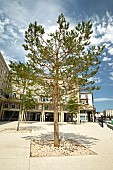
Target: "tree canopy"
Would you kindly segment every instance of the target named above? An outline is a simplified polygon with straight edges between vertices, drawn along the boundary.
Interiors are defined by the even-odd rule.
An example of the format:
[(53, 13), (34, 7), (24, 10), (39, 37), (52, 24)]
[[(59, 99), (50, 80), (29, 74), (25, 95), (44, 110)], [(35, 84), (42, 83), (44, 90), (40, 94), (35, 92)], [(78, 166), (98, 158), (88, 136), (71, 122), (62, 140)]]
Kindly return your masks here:
[[(98, 89), (98, 87), (93, 86), (94, 82), (90, 80), (98, 71), (100, 63), (99, 57), (101, 53), (105, 47), (103, 46), (92, 46), (90, 40), (92, 32), (92, 25), (91, 21), (85, 22), (83, 21), (77, 25), (72, 29), (70, 29), (70, 24), (66, 20), (63, 14), (59, 15), (57, 22), (58, 27), (55, 31), (50, 33), (47, 35), (42, 25), (38, 25), (36, 21), (34, 23), (30, 23), (27, 31), (25, 31), (25, 44), (23, 44), (24, 50), (28, 51), (27, 58), (28, 56), (28, 61), (32, 69), (36, 72), (38, 77), (39, 76), (44, 79), (48, 80), (48, 89), (50, 89), (50, 86), (53, 87), (51, 91), (54, 99), (54, 146), (59, 146), (58, 127), (58, 104), (60, 96), (69, 91), (71, 94), (76, 95), (75, 91), (76, 87), (80, 86), (84, 89)], [(79, 84), (76, 86), (77, 82)], [(62, 82), (61, 84), (60, 86), (60, 82)]]

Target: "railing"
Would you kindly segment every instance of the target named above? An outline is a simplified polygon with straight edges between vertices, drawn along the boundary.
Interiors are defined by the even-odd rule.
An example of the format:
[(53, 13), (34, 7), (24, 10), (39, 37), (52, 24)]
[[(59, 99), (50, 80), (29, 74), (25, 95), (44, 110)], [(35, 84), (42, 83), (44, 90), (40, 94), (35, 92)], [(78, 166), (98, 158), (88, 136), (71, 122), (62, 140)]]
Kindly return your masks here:
[(113, 130), (113, 124), (110, 122), (108, 122), (107, 125), (107, 127)]

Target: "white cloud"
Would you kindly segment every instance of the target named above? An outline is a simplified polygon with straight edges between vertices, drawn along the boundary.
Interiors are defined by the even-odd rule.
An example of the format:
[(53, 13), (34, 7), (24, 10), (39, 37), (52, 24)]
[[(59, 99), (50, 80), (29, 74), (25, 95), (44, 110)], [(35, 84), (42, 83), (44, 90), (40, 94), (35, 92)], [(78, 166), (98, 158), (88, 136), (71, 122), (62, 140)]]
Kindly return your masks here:
[(105, 57), (101, 60), (106, 61), (110, 61), (112, 59), (108, 57)]
[(97, 32), (100, 34), (104, 34), (106, 32), (106, 28), (105, 25), (98, 25), (97, 28)]
[(113, 66), (113, 63), (108, 63), (109, 66)]
[(110, 41), (109, 43), (104, 42), (103, 44), (106, 48), (106, 49), (110, 47), (111, 45)]
[(19, 38), (18, 34), (14, 31), (14, 27), (12, 26), (10, 26), (8, 27), (7, 28), (8, 31), (11, 35), (12, 36), (15, 38)]
[(113, 63), (108, 63), (108, 66), (112, 68), (110, 69), (113, 69)]
[[(46, 31), (49, 32), (56, 30), (56, 24), (57, 18), (60, 13), (65, 13), (65, 10), (62, 5), (62, 1), (58, 0), (55, 1), (51, 0), (45, 1), (47, 0), (41, 0), (35, 1), (27, 0), (27, 4), (25, 0), (22, 1), (18, 0), (12, 0), (2, 1), (0, 0), (1, 2), (1, 8), (0, 13), (2, 17), (2, 19), (0, 22), (0, 29), (1, 33), (0, 42), (5, 44), (6, 46), (6, 41), (10, 39), (11, 43), (7, 45), (9, 45), (9, 47), (4, 47), (11, 52), (12, 49), (14, 55), (20, 54), (23, 55), (26, 53), (23, 53), (23, 49), (21, 46), (24, 40), (24, 33), (26, 29), (27, 29), (30, 22), (32, 22), (37, 21), (39, 25), (40, 24), (44, 25)], [(113, 36), (111, 36), (113, 32), (113, 18), (108, 11), (107, 13), (106, 11), (106, 16), (101, 20), (97, 15), (96, 17), (96, 21), (93, 22), (93, 33), (91, 38), (91, 42), (93, 46), (94, 45), (106, 44), (106, 48), (108, 49), (108, 53), (113, 55), (113, 50), (111, 47), (111, 43), (113, 43)], [(75, 25), (75, 19), (74, 21), (66, 16), (66, 18), (70, 23), (71, 26)], [(110, 61), (110, 58), (106, 57), (105, 53), (103, 55), (105, 56), (102, 61)], [(97, 81), (95, 80), (97, 82), (101, 81), (98, 79)], [(6, 30), (4, 29), (7, 29), (7, 33), (5, 32)]]
[(0, 20), (0, 34), (4, 32), (4, 25)]
[(110, 80), (113, 80), (113, 77), (109, 77)]
[(113, 76), (113, 72), (112, 72), (109, 74)]
[(92, 77), (88, 80), (90, 81), (94, 81), (96, 83), (100, 83), (102, 81), (100, 77)]
[(103, 43), (102, 38), (97, 38), (92, 36), (90, 40), (92, 45), (98, 45), (102, 43), (102, 41)]
[(105, 52), (101, 54), (104, 56), (106, 56), (106, 52)]
[(99, 102), (108, 101), (112, 101), (113, 99), (113, 98), (96, 98), (95, 97), (94, 102)]
[[(110, 75), (112, 75), (108, 78), (111, 80), (113, 80), (113, 72), (110, 72)], [(111, 78), (111, 76), (112, 76), (112, 77)]]
[[(113, 35), (112, 37), (113, 31), (113, 16), (111, 16), (111, 15), (107, 10), (106, 12), (106, 16), (104, 16), (101, 20), (97, 15), (96, 20), (93, 24), (93, 33), (91, 37), (91, 44), (94, 45), (99, 45), (103, 44), (106, 45), (106, 49), (108, 49), (108, 53), (111, 55), (113, 55), (113, 48), (111, 46), (113, 43)], [(93, 17), (92, 20), (94, 20)]]
[(0, 37), (0, 43), (5, 43), (3, 42), (7, 40), (11, 38), (9, 36), (5, 34), (1, 34)]
[(20, 38), (17, 33), (16, 30), (15, 24), (14, 26), (11, 21), (7, 18), (3, 19), (5, 20), (0, 20), (0, 42), (5, 44), (7, 40), (13, 41), (11, 40), (15, 39)]
[(24, 34), (26, 30), (27, 29), (20, 28), (19, 31), (21, 33), (24, 35)]
[(31, 15), (27, 15), (28, 13), (27, 9), (16, 1), (15, 0), (11, 1), (13, 0), (9, 0), (7, 1), (2, 2), (3, 6), (3, 10), (4, 10), (6, 17), (7, 15), (9, 19), (12, 23), (13, 22), (14, 25), (18, 25), (18, 26), (23, 24), (24, 26), (28, 20), (29, 17), (26, 17)]
[(46, 25), (55, 24), (56, 21), (55, 20), (58, 15), (62, 12), (64, 12), (64, 9), (62, 7), (62, 2), (59, 0), (55, 1), (51, 0), (46, 1), (44, 0), (37, 0), (39, 1), (32, 0), (34, 1), (28, 0), (23, 0), (22, 2), (17, 0), (13, 0), (13, 3), (12, 0), (8, 0), (3, 2), (2, 3), (3, 9), (5, 10), (8, 16), (13, 22), (21, 28), (23, 26), (27, 28), (29, 23), (32, 22), (36, 21), (35, 20), (39, 23), (43, 24), (44, 23)]
[[(38, 22), (38, 24), (44, 25), (44, 28), (49, 32), (55, 30), (56, 27), (55, 27), (58, 15), (62, 12), (63, 13), (64, 13), (64, 9), (62, 7), (62, 2), (59, 0), (55, 1), (51, 0), (45, 1), (46, 0), (42, 0), (34, 1), (36, 0), (30, 1), (32, 0), (27, 0), (27, 4), (26, 1), (26, 0), (21, 1), (19, 0), (12, 0), (2, 1), (0, 0), (1, 5), (0, 10), (0, 46), (1, 50), (6, 51), (7, 55), (5, 55), (7, 58), (11, 60), (17, 58), (17, 60), (21, 60), (25, 53), (23, 48), (22, 45), (24, 42), (24, 34), (28, 27), (31, 21), (32, 23), (36, 21)], [(6, 56), (11, 56), (9, 57)]]
[(113, 47), (109, 47), (111, 48), (108, 48), (108, 51), (110, 55), (113, 55)]

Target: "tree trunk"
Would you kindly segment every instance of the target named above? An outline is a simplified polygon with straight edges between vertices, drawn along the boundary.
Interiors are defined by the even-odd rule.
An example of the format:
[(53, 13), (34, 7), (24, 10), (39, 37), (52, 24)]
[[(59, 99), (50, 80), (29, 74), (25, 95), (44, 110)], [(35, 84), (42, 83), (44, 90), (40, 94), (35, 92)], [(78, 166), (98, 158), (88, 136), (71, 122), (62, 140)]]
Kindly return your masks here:
[(17, 127), (17, 131), (19, 131), (20, 123), (20, 116), (21, 112), (19, 112), (18, 122)]
[(18, 122), (17, 127), (17, 131), (19, 131), (20, 126), (20, 122), (22, 122), (22, 108), (19, 112)]
[(0, 107), (0, 118), (2, 121), (3, 113), (3, 102), (1, 102)]
[(58, 119), (58, 53), (56, 56), (56, 64), (55, 68), (56, 66), (55, 80), (54, 95), (54, 147), (59, 147), (59, 134)]

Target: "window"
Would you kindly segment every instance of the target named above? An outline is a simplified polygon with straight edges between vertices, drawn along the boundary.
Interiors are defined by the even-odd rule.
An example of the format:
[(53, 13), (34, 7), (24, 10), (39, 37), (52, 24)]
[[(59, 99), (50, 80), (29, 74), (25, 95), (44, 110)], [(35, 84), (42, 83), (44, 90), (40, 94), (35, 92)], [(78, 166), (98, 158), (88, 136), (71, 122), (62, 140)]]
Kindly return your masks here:
[(15, 108), (15, 104), (12, 104), (12, 108)]
[(65, 102), (68, 102), (68, 97), (65, 97)]
[(18, 104), (18, 109), (20, 109), (20, 104)]
[(51, 106), (51, 110), (54, 110), (54, 106), (52, 104)]
[(43, 98), (41, 97), (39, 97), (39, 101), (42, 101)]
[(45, 110), (48, 110), (48, 105), (45, 105)]
[(85, 98), (87, 99), (88, 98), (88, 94), (85, 94)]
[(34, 104), (32, 108), (35, 109), (35, 105)]
[(24, 81), (26, 80), (22, 79), (22, 83), (26, 82)]
[(48, 98), (47, 97), (43, 97), (43, 101), (46, 102), (48, 101)]
[(86, 111), (84, 110), (80, 110), (80, 113), (86, 113)]
[(5, 103), (4, 106), (4, 108), (8, 108), (8, 103)]
[(38, 105), (38, 110), (41, 110), (42, 109), (42, 105)]
[(66, 111), (67, 111), (67, 106), (64, 106), (63, 110)]
[(83, 121), (85, 121), (85, 116), (81, 115), (83, 116), (80, 116), (80, 120)]
[(15, 99), (16, 97), (16, 92), (15, 94), (14, 92), (12, 97)]
[(80, 103), (82, 104), (86, 104), (86, 101), (85, 100), (81, 100)]
[(86, 102), (88, 105), (88, 98), (86, 98)]

